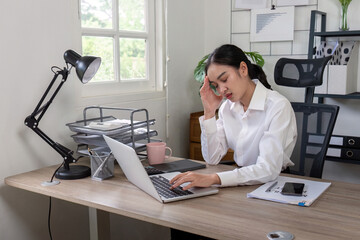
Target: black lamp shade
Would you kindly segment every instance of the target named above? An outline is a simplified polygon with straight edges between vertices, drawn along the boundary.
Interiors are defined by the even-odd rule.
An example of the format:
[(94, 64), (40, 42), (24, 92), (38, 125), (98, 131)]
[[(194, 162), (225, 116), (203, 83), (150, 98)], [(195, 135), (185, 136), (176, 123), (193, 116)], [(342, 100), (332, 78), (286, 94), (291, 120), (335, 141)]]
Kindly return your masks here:
[(86, 83), (92, 79), (96, 73), (100, 66), (101, 62), (101, 58), (99, 57), (87, 56), (83, 56), (83, 57), (72, 50), (67, 50), (64, 54), (64, 58), (66, 62), (70, 64), (76, 68), (76, 72), (78, 77), (81, 81), (82, 83)]
[(96, 73), (100, 66), (101, 62), (101, 58), (97, 57), (85, 56), (83, 57), (82, 57), (80, 61), (77, 61), (76, 66), (76, 72), (79, 79), (84, 83), (86, 83), (92, 79)]

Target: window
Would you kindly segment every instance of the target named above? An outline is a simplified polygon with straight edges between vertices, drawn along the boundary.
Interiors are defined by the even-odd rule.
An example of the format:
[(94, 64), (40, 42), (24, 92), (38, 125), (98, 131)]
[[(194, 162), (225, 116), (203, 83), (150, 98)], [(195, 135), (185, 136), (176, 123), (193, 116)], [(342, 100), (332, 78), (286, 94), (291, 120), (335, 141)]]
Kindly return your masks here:
[[(126, 92), (137, 92), (162, 90), (162, 74), (156, 74), (156, 72), (162, 72), (161, 62), (162, 50), (156, 51), (157, 41), (162, 38), (161, 26), (162, 20), (157, 19), (157, 15), (162, 16), (161, 5), (162, 0), (80, 0), (81, 23), (82, 33), (82, 54), (100, 56), (102, 59), (102, 64), (95, 77), (88, 85), (89, 95), (106, 94), (114, 94)], [(155, 14), (155, 3), (157, 11)], [(154, 27), (159, 22), (159, 26)]]

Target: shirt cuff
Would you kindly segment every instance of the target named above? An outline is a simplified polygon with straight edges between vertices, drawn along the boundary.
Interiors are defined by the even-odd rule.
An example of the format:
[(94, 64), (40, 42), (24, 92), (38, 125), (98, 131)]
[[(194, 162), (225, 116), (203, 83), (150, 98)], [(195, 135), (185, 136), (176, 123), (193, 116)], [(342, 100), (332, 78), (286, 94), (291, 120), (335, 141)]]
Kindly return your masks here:
[(216, 120), (215, 116), (212, 118), (204, 120), (204, 116), (200, 116), (202, 117), (199, 117), (199, 120), (202, 132), (203, 133), (206, 135), (210, 135), (211, 134), (216, 133), (217, 129)]
[[(219, 177), (221, 181), (221, 187), (236, 186), (238, 185), (236, 181), (236, 177), (234, 176), (234, 172), (232, 171), (224, 171), (226, 172), (222, 172), (216, 173)], [(235, 182), (234, 180), (235, 178)]]

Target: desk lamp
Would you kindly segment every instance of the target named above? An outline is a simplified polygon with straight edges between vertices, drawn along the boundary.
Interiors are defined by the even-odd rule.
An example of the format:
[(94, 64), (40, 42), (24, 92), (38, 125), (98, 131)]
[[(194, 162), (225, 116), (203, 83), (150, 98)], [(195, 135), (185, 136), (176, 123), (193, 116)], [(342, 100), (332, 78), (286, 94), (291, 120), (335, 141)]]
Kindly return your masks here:
[[(101, 64), (101, 57), (85, 56), (81, 56), (72, 50), (67, 50), (64, 54), (64, 58), (67, 66), (62, 69), (58, 67), (54, 66), (51, 69), (54, 74), (54, 76), (33, 112), (25, 119), (25, 125), (31, 129), (37, 134), (64, 158), (63, 166), (61, 166), (57, 171), (55, 175), (58, 179), (80, 179), (91, 175), (91, 171), (89, 167), (80, 165), (74, 165), (70, 166), (70, 163), (74, 163), (78, 160), (73, 157), (73, 151), (60, 144), (55, 142), (42, 131), (39, 127), (39, 123), (45, 113), (60, 89), (66, 81), (72, 67), (75, 67), (77, 75), (81, 82), (85, 84), (93, 78)], [(57, 79), (61, 75), (62, 77), (61, 82), (60, 82), (50, 98), (44, 105), (43, 102)]]

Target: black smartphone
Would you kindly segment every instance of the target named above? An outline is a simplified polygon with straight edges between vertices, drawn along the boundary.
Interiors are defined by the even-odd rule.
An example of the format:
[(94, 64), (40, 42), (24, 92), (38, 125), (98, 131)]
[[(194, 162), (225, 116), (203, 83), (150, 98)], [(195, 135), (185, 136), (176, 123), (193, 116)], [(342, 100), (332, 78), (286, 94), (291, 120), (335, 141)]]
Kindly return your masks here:
[(303, 183), (286, 182), (284, 185), (283, 190), (282, 188), (281, 194), (286, 195), (298, 196), (302, 196), (305, 184)]

